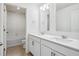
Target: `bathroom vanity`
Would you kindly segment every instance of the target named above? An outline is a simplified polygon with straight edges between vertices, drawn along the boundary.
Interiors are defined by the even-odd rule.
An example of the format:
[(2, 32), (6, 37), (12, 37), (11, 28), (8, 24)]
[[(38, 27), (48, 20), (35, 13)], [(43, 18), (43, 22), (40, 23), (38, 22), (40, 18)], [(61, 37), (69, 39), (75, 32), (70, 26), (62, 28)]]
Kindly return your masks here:
[[(39, 25), (39, 30), (41, 34), (34, 34), (30, 33), (29, 36), (29, 51), (35, 56), (79, 56), (79, 39), (78, 41), (79, 37), (79, 32), (78, 34), (79, 30), (79, 4), (75, 4), (75, 3), (70, 4), (66, 3), (67, 4), (57, 3), (53, 3), (51, 4), (44, 4), (41, 6), (40, 7), (40, 11), (39, 11), (40, 13), (39, 18), (40, 16)], [(49, 32), (49, 34), (56, 34), (57, 36), (53, 35), (47, 35), (43, 33), (45, 33)], [(65, 36), (61, 36), (63, 35), (65, 35)], [(66, 35), (68, 37), (65, 37)], [(76, 39), (71, 39), (74, 38)], [(61, 35), (59, 36), (57, 35)], [(63, 6), (65, 7), (62, 7)], [(42, 34), (44, 35), (41, 35)]]
[(35, 56), (79, 56), (79, 40), (69, 38), (63, 39), (63, 38), (59, 36), (48, 35), (44, 34), (46, 35), (34, 34), (29, 34), (29, 51)]

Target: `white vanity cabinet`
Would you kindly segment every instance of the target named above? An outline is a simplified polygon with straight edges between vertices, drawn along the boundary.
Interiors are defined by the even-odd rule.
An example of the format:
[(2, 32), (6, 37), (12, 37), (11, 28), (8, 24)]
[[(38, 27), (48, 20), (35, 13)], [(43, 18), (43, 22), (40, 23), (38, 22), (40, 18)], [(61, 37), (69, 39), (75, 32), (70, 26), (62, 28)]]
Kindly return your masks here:
[(55, 51), (56, 50), (52, 50), (52, 49), (47, 47), (43, 45), (41, 47), (41, 56), (65, 56), (65, 55)]
[(34, 41), (34, 56), (40, 56), (40, 43), (39, 43), (36, 41)]
[[(47, 43), (45, 44), (45, 42), (44, 43), (44, 45), (42, 42), (41, 47), (41, 56), (63, 56), (65, 55), (58, 52), (59, 51), (55, 51), (55, 50), (51, 48), (53, 46), (50, 47), (47, 45), (46, 44), (49, 44)], [(42, 41), (43, 41), (43, 40), (42, 39)]]
[(67, 56), (79, 56), (79, 51), (75, 49), (61, 44), (53, 42), (54, 41), (44, 40), (46, 39), (41, 39), (41, 44), (46, 46), (52, 49), (52, 51), (54, 51), (56, 57), (56, 55)]
[(40, 39), (36, 37), (33, 36), (29, 36), (29, 51), (35, 56), (40, 56)]
[[(54, 51), (53, 55), (56, 56), (65, 56), (65, 55), (58, 52)], [(53, 51), (52, 49), (52, 51), (51, 54)]]
[(51, 49), (43, 45), (41, 45), (41, 56), (51, 56)]
[[(66, 46), (58, 43), (59, 42), (50, 41), (50, 40), (43, 37), (43, 38), (38, 36), (30, 35), (29, 36), (29, 51), (35, 56), (79, 56), (79, 50)], [(53, 40), (53, 39), (52, 38), (52, 40)], [(67, 42), (67, 44), (68, 44), (68, 43)]]
[(41, 45), (41, 56), (63, 56), (63, 55), (55, 51), (50, 48), (43, 45)]

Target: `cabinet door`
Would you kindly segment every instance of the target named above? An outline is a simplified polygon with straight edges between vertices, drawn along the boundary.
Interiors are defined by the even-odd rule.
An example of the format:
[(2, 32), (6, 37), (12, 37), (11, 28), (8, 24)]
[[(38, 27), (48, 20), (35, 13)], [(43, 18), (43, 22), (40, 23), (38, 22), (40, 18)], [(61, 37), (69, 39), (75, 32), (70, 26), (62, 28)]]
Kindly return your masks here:
[(41, 45), (41, 56), (51, 56), (51, 49), (45, 46)]
[(29, 39), (29, 50), (34, 56), (34, 40), (33, 39)]
[(55, 53), (55, 56), (66, 56), (59, 53)]
[(40, 56), (40, 43), (39, 43), (36, 41), (34, 41), (34, 56)]
[(51, 55), (54, 56), (65, 56), (65, 55), (58, 52), (54, 50), (51, 50)]
[(41, 56), (64, 56), (64, 55), (58, 52), (56, 52), (56, 51), (49, 48), (43, 45), (41, 47)]

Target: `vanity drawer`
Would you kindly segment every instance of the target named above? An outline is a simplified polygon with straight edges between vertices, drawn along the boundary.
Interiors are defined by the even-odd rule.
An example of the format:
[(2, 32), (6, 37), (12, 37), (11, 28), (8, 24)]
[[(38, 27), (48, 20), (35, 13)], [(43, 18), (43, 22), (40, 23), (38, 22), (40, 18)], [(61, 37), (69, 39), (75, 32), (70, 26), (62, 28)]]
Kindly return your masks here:
[(59, 52), (67, 56), (79, 56), (79, 51), (74, 50), (70, 48), (63, 46), (62, 45), (51, 42), (50, 42), (46, 40), (43, 40), (42, 38), (41, 43), (41, 44), (46, 46)]
[(29, 35), (29, 39), (32, 39), (38, 42), (40, 42), (40, 38), (32, 35)]

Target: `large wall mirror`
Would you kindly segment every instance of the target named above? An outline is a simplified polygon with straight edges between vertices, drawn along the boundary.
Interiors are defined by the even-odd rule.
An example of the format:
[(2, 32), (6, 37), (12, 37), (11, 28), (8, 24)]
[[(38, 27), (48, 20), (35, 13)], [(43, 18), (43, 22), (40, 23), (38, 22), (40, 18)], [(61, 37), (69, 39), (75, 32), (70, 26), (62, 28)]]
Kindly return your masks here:
[(42, 32), (51, 31), (52, 33), (52, 30), (62, 32), (79, 32), (79, 4), (77, 3), (53, 3), (55, 4), (51, 3), (53, 4), (43, 4), (40, 8), (40, 31)]
[(79, 4), (75, 3), (56, 3), (56, 31), (70, 32), (79, 32)]

